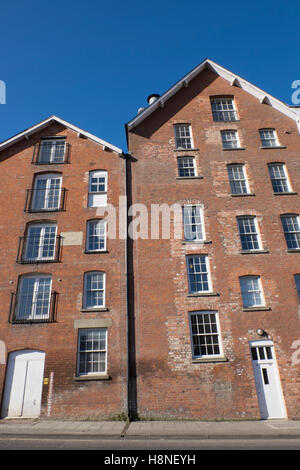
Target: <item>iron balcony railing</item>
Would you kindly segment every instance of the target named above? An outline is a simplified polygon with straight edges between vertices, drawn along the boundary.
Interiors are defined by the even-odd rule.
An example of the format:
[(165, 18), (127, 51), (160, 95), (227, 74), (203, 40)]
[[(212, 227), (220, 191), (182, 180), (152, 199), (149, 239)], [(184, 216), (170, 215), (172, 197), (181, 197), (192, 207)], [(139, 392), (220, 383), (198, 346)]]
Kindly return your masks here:
[(69, 143), (63, 142), (64, 143), (49, 144), (48, 148), (45, 148), (45, 144), (41, 143), (35, 145), (31, 163), (37, 165), (57, 165), (70, 163), (70, 149), (71, 147)]
[(9, 322), (14, 324), (37, 323), (51, 323), (56, 322), (58, 296), (58, 292), (53, 292), (36, 299), (37, 300), (33, 300), (32, 295), (24, 294), (12, 293), (11, 298), (9, 316)]
[(43, 189), (28, 189), (26, 192), (26, 198), (24, 212), (51, 212), (66, 211), (66, 202), (67, 190), (64, 188), (55, 188), (47, 190)]
[(60, 236), (56, 236), (52, 238), (46, 237), (42, 237), (28, 236), (26, 237), (20, 237), (19, 241), (17, 257), (16, 262), (22, 264), (54, 263), (61, 261), (62, 237)]

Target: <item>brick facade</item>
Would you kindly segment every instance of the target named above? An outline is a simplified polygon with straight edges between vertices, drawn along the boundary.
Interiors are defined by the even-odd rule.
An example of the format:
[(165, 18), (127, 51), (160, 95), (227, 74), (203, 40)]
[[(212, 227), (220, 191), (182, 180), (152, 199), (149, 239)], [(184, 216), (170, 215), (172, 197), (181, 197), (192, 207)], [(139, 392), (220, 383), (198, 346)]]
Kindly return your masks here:
[[(127, 373), (126, 352), (126, 257), (124, 240), (107, 240), (106, 253), (86, 253), (87, 220), (100, 218), (96, 207), (87, 207), (89, 172), (93, 170), (106, 170), (108, 175), (107, 202), (117, 208), (120, 195), (125, 195), (125, 173), (124, 160), (116, 153), (78, 134), (56, 122), (46, 128), (19, 142), (1, 153), (1, 173), (5, 181), (1, 193), (1, 278), (0, 282), (1, 310), (0, 339), (5, 342), (6, 364), (11, 352), (19, 350), (39, 350), (45, 352), (45, 363), (41, 415), (55, 417), (113, 417), (127, 411), (126, 377)], [(58, 294), (55, 322), (43, 323), (22, 323), (8, 322), (11, 293), (18, 291), (18, 283), (23, 274), (52, 274), (52, 290)], [(60, 262), (25, 264), (16, 262), (19, 237), (23, 237), (29, 224), (35, 221), (56, 221), (58, 235), (63, 234)], [(76, 372), (78, 328), (106, 325), (108, 333), (107, 380), (80, 380)], [(24, 211), (27, 190), (32, 188), (35, 175), (45, 173), (62, 173), (62, 187), (66, 189), (65, 211), (30, 212)], [(65, 136), (69, 149), (69, 163), (43, 165), (33, 164), (32, 159), (35, 146), (41, 142), (42, 137)], [(96, 270), (106, 272), (106, 309), (91, 310), (83, 309), (83, 293), (84, 273)], [(0, 381), (2, 390), (7, 366), (3, 362), (0, 366)], [(49, 396), (50, 380), (52, 389)]]
[[(272, 346), (273, 363), (277, 364), (284, 401), (285, 418), (299, 419), (300, 402), (299, 395), (300, 370), (298, 352), (300, 342), (299, 301), (294, 275), (300, 274), (300, 248), (287, 246), (281, 215), (299, 215), (300, 138), (296, 120), (240, 85), (237, 79), (231, 81), (207, 68), (182, 83), (169, 100), (156, 96), (159, 108), (149, 107), (126, 125), (129, 155), (125, 155), (109, 144), (104, 144), (58, 119), (49, 120), (48, 125), (26, 135), (0, 152), (1, 173), (4, 183), (0, 192), (1, 247), (0, 294), (0, 386), (2, 417), (10, 379), (9, 364), (14, 352), (41, 351), (45, 356), (40, 414), (44, 416), (70, 418), (119, 418), (128, 414), (130, 418), (239, 419), (261, 419), (262, 415), (255, 382), (253, 345), (263, 344), (269, 354)], [(15, 299), (28, 275), (39, 277), (52, 276), (51, 292), (57, 293), (54, 314), (48, 321), (16, 321), (16, 313), (21, 314)], [(57, 223), (57, 235), (61, 237), (61, 249), (58, 259), (45, 262), (24, 262), (22, 255), (31, 224), (50, 224)], [(30, 211), (30, 197), (36, 178), (47, 173), (61, 177), (66, 197), (61, 211)], [(108, 365), (97, 373), (84, 373), (78, 369), (79, 335), (86, 330), (107, 332), (106, 355), (97, 342), (100, 354), (90, 355), (87, 343), (83, 363), (89, 358), (104, 358)], [(87, 252), (88, 221), (107, 219), (104, 207), (116, 209), (116, 237), (107, 237), (106, 249), (101, 252)], [(69, 160), (62, 164), (37, 164), (37, 148), (46, 137), (65, 138), (69, 148)], [(176, 215), (170, 212), (171, 236), (162, 236), (162, 222), (158, 238), (151, 214), (154, 205), (171, 207), (176, 203), (180, 209), (180, 236), (175, 236)], [(96, 272), (105, 273), (105, 302), (103, 307), (88, 308), (84, 300), (87, 294), (86, 273)], [(107, 206), (89, 207), (90, 171), (107, 171)], [(147, 223), (134, 238), (118, 236), (120, 224), (130, 228), (136, 220), (136, 212), (121, 213), (120, 197), (127, 196), (127, 209), (132, 206), (146, 211)], [(210, 97), (231, 97), (234, 101), (238, 118), (234, 120), (214, 121)], [(184, 238), (182, 211), (183, 205), (196, 210), (201, 220), (202, 237), (193, 241)], [(272, 163), (284, 165), (290, 185), (286, 191), (274, 192), (268, 167)], [(246, 218), (255, 228), (259, 245), (255, 250), (242, 247), (238, 223), (245, 223)], [(179, 124), (190, 125), (192, 140), (191, 148), (177, 148), (173, 126)], [(229, 171), (233, 164), (243, 168), (245, 191), (235, 194), (229, 180)], [(262, 148), (259, 129), (274, 129), (278, 139), (278, 146)], [(249, 281), (258, 300), (254, 306), (247, 306), (241, 295), (241, 282)], [(223, 148), (220, 131), (236, 131), (239, 141), (235, 148)], [(180, 157), (194, 158), (193, 175), (179, 173), (178, 164)], [(200, 345), (201, 321), (210, 322), (210, 336), (207, 329), (201, 338), (215, 343), (204, 351)], [(271, 361), (263, 367), (270, 373)], [(200, 264), (206, 275), (199, 277)], [(93, 284), (89, 290), (102, 290)]]
[[(299, 364), (292, 360), (293, 343), (300, 338), (299, 303), (293, 275), (299, 272), (299, 252), (288, 252), (280, 218), (280, 214), (299, 213), (299, 162), (300, 146), (299, 131), (295, 121), (209, 70), (205, 70), (184, 86), (170, 99), (135, 126), (128, 130), (128, 150), (136, 161), (132, 164), (133, 200), (146, 205), (149, 211), (152, 204), (203, 204), (206, 241), (202, 243), (188, 243), (178, 239), (162, 240), (135, 240), (133, 249), (135, 289), (136, 293), (134, 311), (136, 319), (137, 398), (139, 415), (151, 417), (212, 419), (221, 418), (251, 419), (260, 417), (250, 352), (249, 341), (262, 339), (256, 332), (259, 327), (266, 332), (265, 338), (273, 341), (288, 417), (299, 418), (299, 391), (300, 373)], [(189, 312), (197, 311), (218, 312), (223, 357), (219, 359), (193, 359), (189, 321)], [(211, 274), (212, 290), (211, 294), (189, 294), (186, 258), (190, 254), (207, 255)], [(262, 250), (258, 253), (242, 253), (236, 217), (244, 215), (256, 216), (260, 233)], [(259, 275), (262, 283), (265, 300), (263, 308), (244, 309), (242, 301), (239, 278), (246, 275)], [(214, 96), (233, 96), (239, 119), (232, 122), (217, 122), (213, 120), (210, 99)], [(227, 164), (245, 164), (251, 195), (232, 197), (228, 179)], [(270, 162), (284, 162), (290, 178), (292, 190), (289, 194), (273, 194), (268, 168)], [(173, 126), (179, 123), (190, 124), (194, 143), (192, 150), (176, 150)], [(194, 156), (198, 178), (178, 178), (177, 157)], [(262, 149), (258, 130), (262, 128), (275, 128), (281, 147)], [(220, 130), (238, 130), (241, 149), (223, 150)]]

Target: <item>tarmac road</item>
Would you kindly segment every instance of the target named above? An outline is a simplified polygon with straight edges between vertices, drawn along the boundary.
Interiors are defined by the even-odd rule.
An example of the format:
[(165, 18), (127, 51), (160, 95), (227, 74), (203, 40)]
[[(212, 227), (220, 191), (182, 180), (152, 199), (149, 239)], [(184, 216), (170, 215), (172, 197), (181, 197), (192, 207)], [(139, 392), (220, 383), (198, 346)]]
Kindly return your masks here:
[[(290, 450), (300, 450), (300, 439), (242, 439), (185, 439), (181, 440), (175, 439), (107, 439), (75, 437), (70, 438), (63, 435), (59, 437), (45, 436), (39, 437), (18, 436), (5, 436), (0, 437), (0, 451), (31, 450), (31, 451), (42, 450), (46, 451), (57, 450), (64, 450), (101, 451), (101, 458), (99, 462), (107, 456), (108, 458), (115, 450), (115, 456), (123, 455), (118, 451), (129, 451), (125, 453), (129, 456), (131, 451), (143, 451), (133, 455), (139, 455), (139, 460), (144, 459), (143, 465), (156, 464), (160, 464), (155, 459), (159, 451), (170, 450), (172, 455), (195, 455), (196, 463), (200, 463), (199, 456), (199, 451), (221, 450), (227, 451), (250, 450), (263, 450), (267, 451)], [(151, 454), (151, 450), (156, 451)], [(198, 452), (193, 454), (193, 450)], [(149, 454), (151, 459), (149, 463)]]

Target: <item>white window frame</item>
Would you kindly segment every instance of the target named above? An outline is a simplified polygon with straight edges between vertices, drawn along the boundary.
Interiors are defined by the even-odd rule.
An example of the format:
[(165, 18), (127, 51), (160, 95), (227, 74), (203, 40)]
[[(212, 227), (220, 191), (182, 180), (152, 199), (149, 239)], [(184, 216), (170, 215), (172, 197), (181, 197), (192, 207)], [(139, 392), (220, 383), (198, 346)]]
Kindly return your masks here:
[[(230, 186), (231, 194), (235, 195), (239, 195), (250, 194), (250, 190), (246, 171), (245, 166), (244, 164), (237, 163), (235, 164), (229, 164), (227, 165), (228, 177)], [(238, 172), (239, 176), (238, 178), (234, 178)], [(241, 189), (242, 191), (237, 190), (237, 189)]]
[[(288, 250), (300, 250), (300, 218), (298, 214), (282, 214), (280, 217), (287, 246)], [(287, 217), (292, 219), (292, 230), (287, 226), (286, 221)], [(286, 226), (290, 230), (284, 230)], [(292, 244), (294, 246), (288, 246)]]
[[(93, 219), (87, 221), (86, 236), (86, 252), (101, 252), (106, 251), (107, 235), (107, 221), (103, 219)], [(91, 248), (90, 245), (90, 237), (102, 239), (103, 241), (103, 248), (99, 249)], [(91, 225), (95, 225), (97, 226), (99, 225), (101, 230), (103, 229), (104, 233), (102, 234), (91, 234), (89, 233)]]
[[(292, 191), (287, 171), (286, 166), (284, 163), (278, 162), (273, 162), (268, 164), (268, 169), (270, 177), (273, 190), (274, 194), (283, 194), (288, 193)], [(277, 167), (276, 169), (274, 168)], [(285, 188), (286, 185), (286, 190)]]
[[(196, 360), (199, 359), (203, 359), (216, 358), (223, 357), (223, 350), (221, 338), (221, 334), (219, 320), (219, 316), (217, 311), (203, 310), (197, 311), (190, 311), (189, 314), (190, 338), (191, 342), (192, 358)], [(203, 343), (203, 348), (208, 346), (207, 341), (211, 335), (212, 336), (217, 337), (217, 345), (219, 349), (219, 353), (203, 354), (199, 351), (199, 355), (195, 353), (195, 349), (198, 347), (200, 351), (200, 344), (197, 346), (194, 342), (194, 337), (198, 338), (201, 337), (205, 337), (205, 341)], [(211, 319), (211, 315), (215, 315), (215, 322), (213, 323), (210, 321), (205, 323), (203, 322), (204, 327), (202, 332), (200, 328), (201, 324), (197, 322), (197, 333), (193, 332), (193, 328), (192, 317), (195, 316), (209, 315), (209, 320)], [(216, 325), (216, 332), (213, 331), (212, 324)], [(208, 344), (213, 344), (212, 342)], [(208, 331), (204, 331), (205, 329)]]
[(221, 130), (221, 136), (223, 148), (224, 150), (229, 149), (235, 149), (240, 148), (240, 143), (238, 133), (238, 131), (233, 129), (228, 129), (224, 130)]
[[(41, 320), (48, 319), (50, 316), (51, 299), (52, 279), (51, 275), (44, 275), (26, 275), (21, 277), (19, 282), (17, 294), (16, 315), (16, 319), (19, 320), (23, 319), (28, 320)], [(45, 291), (48, 295), (47, 313), (40, 315), (37, 314), (37, 310), (39, 299), (40, 294), (43, 294), (43, 291), (40, 292), (41, 282), (45, 280), (49, 282), (49, 292)], [(20, 298), (27, 294), (25, 291), (24, 286), (25, 282), (30, 279), (34, 279), (33, 287), (32, 291), (28, 291), (28, 296), (28, 301), (24, 301), (30, 306), (30, 314), (25, 316), (20, 313), (25, 304), (20, 305)]]
[[(204, 222), (204, 210), (203, 205), (197, 204), (185, 204), (182, 208), (183, 231), (184, 235), (184, 240), (190, 242), (205, 241), (206, 238)], [(196, 236), (193, 238), (189, 238), (186, 236), (187, 229), (186, 231), (187, 226), (194, 227), (197, 229), (193, 232)], [(197, 217), (200, 221), (196, 221), (192, 219), (191, 221), (190, 221), (191, 215), (190, 211), (193, 211), (194, 207), (197, 213), (192, 213), (192, 218)], [(186, 224), (187, 220), (191, 223)]]
[[(191, 178), (197, 176), (197, 172), (195, 162), (195, 157), (186, 155), (177, 158), (178, 177), (183, 178)], [(184, 173), (189, 173), (184, 175), (180, 174), (181, 170)], [(192, 161), (192, 165), (188, 164)], [(179, 163), (183, 163), (182, 167)], [(185, 163), (189, 163), (186, 165), (185, 167)]]
[[(83, 308), (89, 310), (94, 310), (106, 308), (105, 307), (106, 298), (105, 300), (106, 285), (106, 273), (102, 271), (89, 271), (84, 274), (84, 287), (83, 304)], [(92, 289), (92, 288), (88, 290), (87, 288), (88, 284), (88, 278), (98, 274), (102, 275), (103, 288), (101, 289)], [(89, 291), (92, 292), (102, 292), (103, 294), (103, 300), (102, 304), (96, 304), (88, 305), (88, 295), (87, 295)]]
[[(246, 252), (253, 252), (258, 251), (262, 249), (261, 239), (257, 220), (256, 216), (248, 215), (244, 215), (242, 216), (238, 216), (237, 219), (238, 230), (239, 232), (242, 250)], [(245, 248), (242, 243), (249, 245), (256, 242), (258, 246), (257, 248)], [(241, 227), (240, 222), (247, 222), (243, 224), (245, 229), (244, 233), (241, 231)], [(243, 239), (249, 236), (249, 241)], [(254, 227), (254, 231), (252, 230)], [(253, 222), (253, 224), (250, 223)]]
[[(66, 139), (64, 138), (56, 139), (58, 138), (50, 138), (41, 140), (40, 147), (38, 157), (38, 163), (43, 164), (59, 164), (65, 162), (66, 152)], [(63, 145), (63, 154), (57, 161), (56, 154), (57, 148)], [(50, 157), (45, 159), (43, 158), (43, 154)]]
[(259, 133), (261, 142), (261, 147), (264, 148), (271, 148), (278, 147), (279, 145), (277, 134), (274, 128), (263, 128), (263, 129), (259, 129)]
[[(194, 147), (191, 124), (186, 123), (176, 123), (174, 125), (175, 145), (176, 149), (181, 150), (193, 149)], [(184, 143), (184, 145), (180, 144)]]
[[(78, 332), (77, 360), (77, 376), (96, 376), (107, 375), (107, 359), (108, 345), (107, 343), (108, 339), (108, 335), (107, 328), (100, 327), (102, 328), (91, 328), (79, 329)], [(86, 370), (88, 362), (87, 359), (85, 361), (81, 361), (80, 358), (81, 354), (85, 355), (89, 355), (93, 359), (96, 354), (102, 355), (101, 353), (105, 355), (104, 370), (90, 371)], [(93, 333), (98, 333), (98, 331), (101, 335), (101, 331), (105, 333), (105, 348), (101, 347), (101, 337), (87, 340), (85, 341), (86, 343), (90, 342), (94, 347), (93, 343), (99, 342), (99, 348), (93, 347), (90, 349), (86, 348), (82, 348), (81, 344), (83, 343), (82, 337), (84, 334)], [(81, 364), (85, 364), (85, 370), (81, 372)], [(93, 363), (97, 363), (97, 361), (90, 361)], [(99, 365), (104, 361), (99, 361)], [(85, 345), (88, 346), (88, 344)]]
[[(107, 205), (107, 198), (108, 176), (108, 172), (105, 170), (94, 170), (89, 172), (88, 193), (88, 207), (101, 207)], [(93, 178), (104, 179), (104, 189), (102, 190), (96, 190), (92, 187), (95, 185), (99, 186), (103, 184), (103, 183), (98, 181), (98, 183), (92, 181)]]
[[(260, 276), (254, 275), (247, 275), (239, 277), (242, 300), (244, 309), (251, 309), (256, 308), (265, 307), (265, 301), (262, 286), (261, 280)], [(260, 302), (258, 303), (254, 303), (248, 304), (246, 297), (252, 296), (253, 300), (258, 294)], [(245, 288), (245, 282), (250, 280), (252, 284), (252, 288), (247, 290)], [(254, 287), (254, 280), (257, 285)]]
[[(186, 257), (187, 267), (188, 284), (189, 288), (189, 294), (193, 295), (209, 293), (212, 293), (212, 285), (210, 269), (210, 265), (208, 255), (204, 254), (195, 254), (193, 255), (189, 255)], [(207, 284), (207, 289), (193, 290), (192, 285), (195, 284)], [(202, 267), (203, 263), (205, 266), (206, 270), (195, 270), (196, 266)], [(191, 260), (195, 259), (200, 258), (200, 263), (195, 264), (194, 260), (191, 264)], [(192, 275), (194, 280), (195, 278), (197, 282), (192, 282)], [(204, 280), (206, 276), (207, 280)], [(204, 264), (203, 262), (204, 258)]]
[[(62, 191), (62, 175), (55, 173), (48, 173), (36, 175), (34, 182), (34, 191), (32, 203), (31, 208), (34, 211), (55, 211), (59, 210), (60, 206)], [(57, 202), (56, 206), (50, 205), (49, 202), (49, 196), (54, 197), (50, 195), (52, 191), (58, 192), (54, 196), (55, 200), (57, 197)], [(46, 181), (46, 187), (39, 189), (38, 187), (40, 181)], [(59, 187), (52, 187), (52, 183), (53, 179), (59, 181)], [(42, 199), (41, 197), (42, 191), (44, 191), (44, 195)]]
[(233, 122), (238, 120), (237, 111), (235, 107), (235, 102), (234, 97), (228, 96), (229, 97), (223, 96), (217, 97), (211, 97), (211, 106), (213, 118), (214, 122)]
[[(24, 261), (49, 261), (55, 259), (56, 252), (57, 230), (57, 225), (54, 223), (46, 223), (44, 224), (30, 224), (27, 230), (26, 241), (24, 255)], [(47, 228), (54, 228), (54, 235), (52, 234), (50, 238), (54, 240), (53, 247), (53, 256), (43, 256), (43, 252), (45, 247), (45, 240), (49, 239), (45, 237), (45, 233)], [(31, 234), (32, 230), (37, 229), (41, 229), (38, 239), (37, 237), (38, 243), (34, 241), (34, 245), (38, 247), (38, 253), (36, 257), (28, 257), (29, 245), (30, 239), (35, 238)]]

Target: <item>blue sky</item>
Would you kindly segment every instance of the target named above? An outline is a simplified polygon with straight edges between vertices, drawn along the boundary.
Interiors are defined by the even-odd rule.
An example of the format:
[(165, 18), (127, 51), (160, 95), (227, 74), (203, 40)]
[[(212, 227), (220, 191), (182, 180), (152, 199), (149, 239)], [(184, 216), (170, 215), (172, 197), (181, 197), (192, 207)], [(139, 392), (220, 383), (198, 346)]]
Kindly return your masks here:
[(138, 108), (147, 105), (146, 99), (152, 92), (161, 94), (207, 57), (228, 69), (286, 103), (291, 105), (292, 81), (300, 80), (299, 39), (299, 23), (300, 3), (292, 0), (288, 3), (264, 0), (251, 2), (198, 1), (156, 0), (149, 2), (135, 1), (73, 0), (39, 0), (18, 1), (2, 2), (1, 11), (0, 48), (1, 52), (0, 77), (6, 84), (6, 104), (0, 104), (0, 142), (54, 114), (126, 151), (125, 123), (135, 116)]

